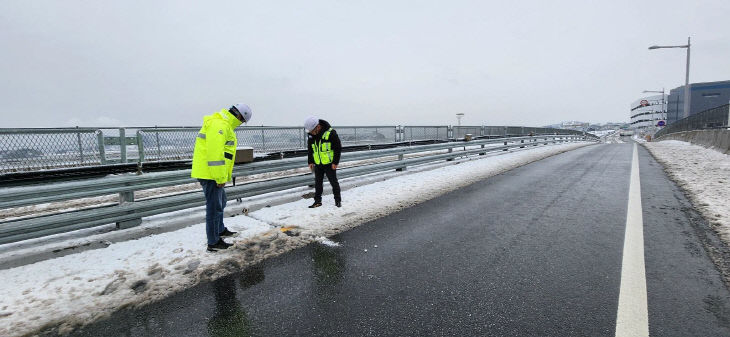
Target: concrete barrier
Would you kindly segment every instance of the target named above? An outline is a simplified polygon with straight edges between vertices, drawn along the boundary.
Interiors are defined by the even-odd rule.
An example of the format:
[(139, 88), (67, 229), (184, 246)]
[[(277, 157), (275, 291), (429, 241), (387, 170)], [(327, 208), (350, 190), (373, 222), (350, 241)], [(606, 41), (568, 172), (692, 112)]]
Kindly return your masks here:
[(725, 154), (730, 154), (730, 130), (726, 129), (714, 129), (712, 130), (700, 130), (681, 132), (665, 135), (655, 139), (655, 141), (670, 140), (678, 140), (688, 142), (696, 145), (700, 145), (709, 148), (713, 148)]

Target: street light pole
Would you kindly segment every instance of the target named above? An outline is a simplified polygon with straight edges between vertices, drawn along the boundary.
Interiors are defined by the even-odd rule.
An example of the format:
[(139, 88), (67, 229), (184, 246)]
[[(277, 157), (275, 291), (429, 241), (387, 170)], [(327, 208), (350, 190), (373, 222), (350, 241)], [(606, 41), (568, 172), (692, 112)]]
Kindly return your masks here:
[(684, 114), (683, 118), (688, 117), (690, 113), (690, 101), (691, 97), (690, 92), (691, 89), (689, 83), (690, 56), (690, 49), (691, 45), (690, 41), (690, 37), (688, 37), (688, 41), (687, 45), (669, 46), (659, 46), (655, 45), (648, 48), (651, 50), (655, 49), (668, 48), (687, 48), (686, 67), (686, 72), (684, 92)]
[(684, 109), (685, 113), (684, 118), (688, 117), (690, 114), (690, 107), (691, 93), (690, 95), (691, 90), (689, 82), (690, 57), (690, 51), (691, 47), (690, 42), (690, 37), (688, 37), (687, 49), (686, 66), (685, 92), (685, 98)]

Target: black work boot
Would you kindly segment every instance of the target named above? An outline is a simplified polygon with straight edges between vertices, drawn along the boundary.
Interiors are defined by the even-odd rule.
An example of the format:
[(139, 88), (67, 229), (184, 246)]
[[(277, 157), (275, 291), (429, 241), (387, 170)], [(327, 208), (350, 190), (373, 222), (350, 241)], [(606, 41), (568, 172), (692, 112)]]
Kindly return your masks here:
[(232, 236), (238, 232), (233, 232), (228, 229), (229, 228), (224, 228), (224, 231), (219, 234), (219, 236), (223, 237), (227, 237)]
[(322, 203), (317, 201), (316, 201), (311, 205), (307, 207), (312, 208), (316, 208), (322, 206)]
[(337, 208), (342, 207), (341, 201), (336, 201), (335, 204)]
[(224, 241), (221, 239), (219, 239), (219, 240), (216, 244), (210, 245), (207, 246), (207, 250), (213, 252), (223, 249), (227, 249), (229, 247), (233, 245)]

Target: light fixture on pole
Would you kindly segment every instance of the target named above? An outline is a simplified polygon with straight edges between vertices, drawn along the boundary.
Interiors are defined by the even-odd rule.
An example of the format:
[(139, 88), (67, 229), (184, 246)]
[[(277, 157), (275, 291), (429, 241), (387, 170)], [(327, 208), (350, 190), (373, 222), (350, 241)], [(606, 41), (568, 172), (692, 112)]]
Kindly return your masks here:
[(461, 118), (466, 114), (462, 113), (456, 113), (457, 121), (457, 125), (460, 126), (461, 126)]
[(668, 46), (661, 46), (655, 45), (648, 48), (649, 50), (667, 48), (687, 48), (686, 65), (686, 74), (684, 92), (684, 114), (683, 118), (689, 117), (690, 101), (690, 92), (689, 79), (690, 57), (690, 48), (691, 44), (690, 41), (690, 37), (688, 37), (688, 42), (686, 45)]

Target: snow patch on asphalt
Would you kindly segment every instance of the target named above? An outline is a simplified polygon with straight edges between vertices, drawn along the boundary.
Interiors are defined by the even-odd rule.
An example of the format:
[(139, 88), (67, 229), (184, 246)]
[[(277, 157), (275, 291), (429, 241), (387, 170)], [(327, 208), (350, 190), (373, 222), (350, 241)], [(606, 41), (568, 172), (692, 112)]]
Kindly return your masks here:
[(730, 156), (715, 150), (680, 141), (669, 140), (657, 142), (641, 142), (664, 167), (667, 173), (682, 189), (686, 191), (695, 208), (712, 224), (725, 243), (730, 244), (730, 204), (728, 200), (730, 193)]
[(323, 236), (320, 236), (316, 238), (316, 241), (326, 246), (333, 247), (339, 247), (340, 245), (340, 243), (338, 243), (327, 238)]

